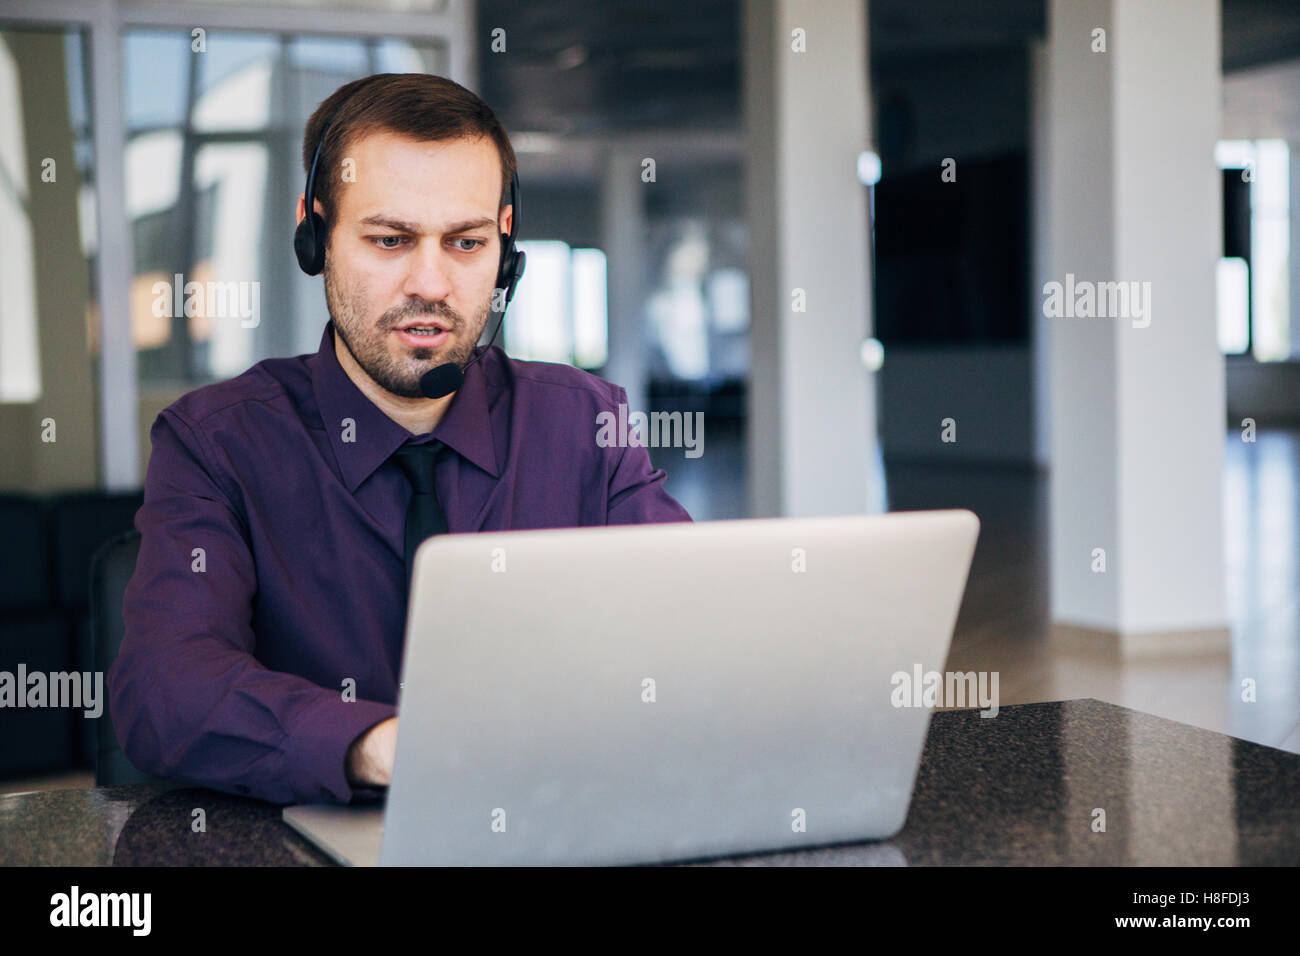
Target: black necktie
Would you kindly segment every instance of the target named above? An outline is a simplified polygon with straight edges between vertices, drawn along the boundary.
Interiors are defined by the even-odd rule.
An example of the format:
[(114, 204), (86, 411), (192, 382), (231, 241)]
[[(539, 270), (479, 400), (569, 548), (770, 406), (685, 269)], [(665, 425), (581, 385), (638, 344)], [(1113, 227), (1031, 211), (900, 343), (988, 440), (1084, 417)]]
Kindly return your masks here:
[(411, 483), (413, 491), (406, 513), (404, 536), (407, 593), (409, 599), (415, 552), (419, 544), (430, 536), (447, 533), (448, 527), (444, 513), (435, 493), (434, 468), (438, 453), (444, 447), (442, 442), (435, 440), (423, 445), (404, 445), (394, 452), (393, 458)]

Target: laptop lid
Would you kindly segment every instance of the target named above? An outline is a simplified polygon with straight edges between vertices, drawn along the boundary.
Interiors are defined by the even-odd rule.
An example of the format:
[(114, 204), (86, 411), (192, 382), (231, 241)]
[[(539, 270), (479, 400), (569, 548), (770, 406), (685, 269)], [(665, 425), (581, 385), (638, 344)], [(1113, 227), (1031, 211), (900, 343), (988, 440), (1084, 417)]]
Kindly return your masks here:
[(889, 837), (904, 823), (930, 715), (928, 706), (895, 706), (891, 674), (943, 670), (980, 523), (968, 510), (802, 519), (765, 519), (448, 535), (427, 539), (417, 551), (403, 665), (397, 750), (382, 837), (382, 864), (613, 864), (675, 860)]

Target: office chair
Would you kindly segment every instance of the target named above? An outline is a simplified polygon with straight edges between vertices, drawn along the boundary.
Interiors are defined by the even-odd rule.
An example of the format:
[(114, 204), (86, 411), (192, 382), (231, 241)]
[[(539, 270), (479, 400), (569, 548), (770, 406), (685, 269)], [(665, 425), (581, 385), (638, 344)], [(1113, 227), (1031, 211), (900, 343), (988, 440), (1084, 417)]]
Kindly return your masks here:
[[(138, 531), (130, 530), (108, 540), (96, 551), (91, 560), (90, 583), (90, 609), (95, 669), (106, 676), (118, 654), (125, 630), (122, 613), (124, 592), (134, 572), (139, 551), (141, 537)], [(122, 749), (111, 720), (106, 701), (98, 720), (95, 759), (95, 781), (97, 786), (111, 786), (156, 781), (161, 779), (138, 770), (128, 759)]]

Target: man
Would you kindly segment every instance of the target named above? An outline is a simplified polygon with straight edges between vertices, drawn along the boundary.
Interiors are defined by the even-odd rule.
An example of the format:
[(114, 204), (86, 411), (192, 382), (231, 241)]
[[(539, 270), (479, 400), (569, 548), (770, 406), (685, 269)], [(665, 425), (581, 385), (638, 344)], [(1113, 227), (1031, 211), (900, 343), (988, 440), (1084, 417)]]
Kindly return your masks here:
[[(134, 521), (142, 536), (138, 565), (124, 597), (125, 638), (108, 680), (112, 720), (128, 758), (146, 772), (277, 802), (345, 802), (388, 785), (395, 746), (397, 697), (406, 611), (410, 513), (439, 509), (449, 533), (692, 520), (663, 487), (665, 472), (652, 468), (644, 446), (601, 447), (597, 416), (627, 402), (625, 390), (569, 366), (511, 360), (497, 347), (468, 362), (492, 312), (495, 284), (514, 210), (507, 200), (516, 157), (492, 110), (470, 91), (442, 77), (383, 73), (347, 84), (322, 103), (305, 128), (304, 167), (320, 152), (314, 206), (325, 228), (324, 284), (329, 315), (317, 354), (262, 361), (233, 380), (197, 389), (164, 410), (154, 422), (144, 502)], [(465, 368), (458, 390), (439, 398), (424, 397), (421, 375), (448, 362)]]

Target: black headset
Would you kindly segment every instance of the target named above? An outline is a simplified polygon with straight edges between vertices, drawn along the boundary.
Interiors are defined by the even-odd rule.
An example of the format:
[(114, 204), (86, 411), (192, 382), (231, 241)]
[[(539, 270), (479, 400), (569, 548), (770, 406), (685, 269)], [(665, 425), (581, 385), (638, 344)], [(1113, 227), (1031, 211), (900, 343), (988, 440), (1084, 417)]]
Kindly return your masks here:
[[(295, 230), (294, 248), (300, 268), (308, 275), (316, 275), (323, 271), (327, 236), (324, 220), (314, 209), (316, 176), (322, 148), (329, 129), (345, 103), (347, 98), (333, 112), (322, 129), (308, 173), (304, 194), (305, 214)], [(505, 308), (512, 299), (517, 283), (525, 271), (526, 253), (515, 248), (520, 215), (518, 175), (516, 171), (511, 177), (510, 195), (512, 212), (510, 233), (500, 233), (502, 246), (495, 288), (505, 290), (505, 299), (498, 322), (488, 346), (495, 342), (505, 316)], [(427, 397), (437, 398), (455, 391), (463, 382), (463, 372), (479, 360), (485, 349), (462, 368), (452, 363), (437, 366), (422, 376), (421, 387)]]

